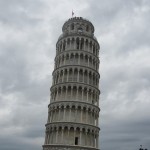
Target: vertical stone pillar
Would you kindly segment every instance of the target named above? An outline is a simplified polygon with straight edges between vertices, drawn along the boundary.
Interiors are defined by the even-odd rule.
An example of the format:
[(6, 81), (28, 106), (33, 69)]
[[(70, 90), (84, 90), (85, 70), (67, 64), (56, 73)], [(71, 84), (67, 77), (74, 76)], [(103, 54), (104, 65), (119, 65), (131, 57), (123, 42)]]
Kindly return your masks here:
[(86, 128), (85, 135), (86, 133), (85, 138), (85, 146), (89, 145), (88, 144), (87, 138), (88, 140), (87, 136), (87, 132), (88, 132)]
[(68, 127), (68, 144), (70, 144), (70, 139), (69, 141), (70, 137), (70, 127)]
[(56, 95), (56, 101), (58, 101), (58, 90), (57, 88)]
[(89, 92), (87, 88), (87, 103), (89, 98)]
[(63, 116), (65, 122), (66, 118), (66, 106), (64, 106), (64, 118)]
[(52, 122), (53, 116), (53, 110), (51, 110), (51, 117), (50, 122)]
[(84, 81), (82, 81), (84, 84), (85, 73), (84, 69), (83, 71), (83, 76), (82, 80)]
[(98, 113), (97, 116), (97, 127), (98, 125), (98, 121), (99, 123), (98, 117)]
[(74, 49), (76, 49), (76, 38), (74, 41)]
[(78, 83), (79, 81), (80, 70), (78, 70), (77, 81)]
[(76, 106), (75, 109), (75, 121), (77, 121), (77, 116), (78, 118), (77, 114), (77, 110), (78, 110)]
[(78, 86), (77, 88), (76, 99), (77, 101), (78, 99)]
[(66, 87), (66, 89), (65, 100), (67, 100), (67, 99), (68, 87)]
[(64, 128), (62, 126), (62, 132), (61, 143), (64, 144), (63, 142), (64, 136)]
[[(76, 128), (74, 126), (74, 140), (75, 142), (76, 132)], [(74, 144), (75, 146), (75, 143)]]
[(88, 119), (89, 121), (88, 116), (88, 107), (86, 110), (86, 122), (88, 125)]
[(49, 134), (48, 139), (48, 144), (50, 144), (51, 136), (50, 135), (50, 131), (47, 133)]
[(67, 81), (68, 83), (69, 74), (69, 70), (67, 68)]
[(47, 144), (47, 131), (45, 131), (45, 140), (44, 144)]
[(73, 97), (72, 98), (73, 95), (73, 87), (71, 85), (71, 100)]
[(58, 117), (58, 121), (60, 121), (60, 115), (61, 107), (59, 107), (59, 112)]
[(82, 87), (82, 96), (81, 100), (83, 101), (83, 99), (84, 89)]
[(98, 143), (99, 137), (97, 133), (96, 138), (96, 148), (98, 148)]
[(84, 46), (83, 50), (86, 50), (86, 42), (84, 38)]
[(83, 145), (82, 142), (82, 128), (80, 128), (80, 145), (82, 146)]
[(80, 121), (82, 124), (82, 117), (83, 111), (83, 107), (81, 107), (81, 116)]
[(71, 106), (68, 108), (70, 108), (69, 111), (70, 109), (69, 116), (69, 123), (71, 120)]
[(58, 127), (56, 130), (56, 144), (58, 141)]
[(51, 142), (49, 143), (53, 144), (53, 133), (54, 129), (52, 129), (51, 136)]

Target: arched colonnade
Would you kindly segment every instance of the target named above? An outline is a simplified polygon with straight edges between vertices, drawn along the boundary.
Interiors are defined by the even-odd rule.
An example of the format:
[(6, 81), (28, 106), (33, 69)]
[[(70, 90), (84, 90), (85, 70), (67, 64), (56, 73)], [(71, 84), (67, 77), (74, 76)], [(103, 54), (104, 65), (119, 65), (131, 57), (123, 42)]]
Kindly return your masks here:
[(100, 76), (99, 73), (88, 68), (82, 67), (73, 66), (69, 66), (67, 67), (63, 67), (58, 69), (53, 72), (53, 85), (60, 83), (69, 82), (75, 82), (93, 85), (93, 86), (98, 87), (99, 85), (99, 80)]
[(55, 69), (56, 69), (62, 66), (69, 65), (77, 65), (89, 67), (96, 70), (97, 71), (98, 71), (99, 65), (99, 59), (96, 57), (88, 53), (79, 52), (81, 53), (74, 51), (76, 52), (68, 51), (70, 52), (63, 53), (56, 57), (55, 60)]
[(83, 37), (73, 36), (74, 37), (69, 36), (71, 37), (63, 38), (63, 39), (58, 41), (56, 45), (56, 54), (58, 54), (64, 51), (71, 50), (83, 50), (91, 53), (96, 56), (100, 55), (99, 54), (99, 46), (98, 42), (90, 38), (86, 37), (87, 38)]

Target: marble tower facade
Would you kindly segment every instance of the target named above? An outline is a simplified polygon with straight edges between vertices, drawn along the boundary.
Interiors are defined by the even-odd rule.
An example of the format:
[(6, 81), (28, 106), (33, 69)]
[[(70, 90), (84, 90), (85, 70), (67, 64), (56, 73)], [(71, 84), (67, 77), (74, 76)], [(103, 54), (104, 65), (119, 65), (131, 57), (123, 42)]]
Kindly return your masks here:
[(99, 117), (100, 108), (99, 107), (99, 97), (100, 93), (99, 86), (99, 81), (100, 77), (99, 70), (99, 53), (100, 47), (98, 42), (94, 35), (94, 28), (93, 24), (89, 21), (81, 17), (73, 17), (65, 22), (62, 28), (62, 34), (59, 38), (56, 44), (56, 48), (55, 67), (53, 73), (53, 83), (50, 90), (51, 94), (50, 104), (48, 106), (48, 119), (46, 125), (45, 138), (45, 142), (43, 146), (43, 150), (99, 150), (99, 132), (100, 130), (98, 121)]

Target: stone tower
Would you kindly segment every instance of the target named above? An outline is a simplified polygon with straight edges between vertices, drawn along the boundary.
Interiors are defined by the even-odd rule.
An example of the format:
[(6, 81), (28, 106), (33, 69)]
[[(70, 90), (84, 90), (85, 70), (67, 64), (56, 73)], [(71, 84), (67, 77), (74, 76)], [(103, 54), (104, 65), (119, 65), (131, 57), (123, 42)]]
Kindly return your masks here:
[(99, 69), (99, 51), (100, 47), (98, 42), (94, 35), (94, 28), (93, 24), (89, 21), (81, 17), (75, 17), (71, 18), (65, 22), (62, 28), (62, 34), (59, 38), (56, 44), (56, 48), (55, 67), (53, 73), (53, 83), (51, 89), (51, 98), (50, 103), (48, 107), (48, 120), (46, 125), (45, 138), (45, 142), (43, 146), (43, 150), (98, 150), (98, 142), (99, 132), (98, 121), (100, 109), (99, 106), (99, 94), (100, 96), (99, 83), (100, 75), (98, 71)]

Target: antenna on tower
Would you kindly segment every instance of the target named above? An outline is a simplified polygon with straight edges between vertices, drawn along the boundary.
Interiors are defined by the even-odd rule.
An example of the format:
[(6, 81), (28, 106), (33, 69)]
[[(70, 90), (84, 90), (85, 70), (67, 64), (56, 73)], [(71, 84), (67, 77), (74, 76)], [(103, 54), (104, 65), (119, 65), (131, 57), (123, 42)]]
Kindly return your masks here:
[(72, 18), (74, 15), (74, 13), (72, 9)]

